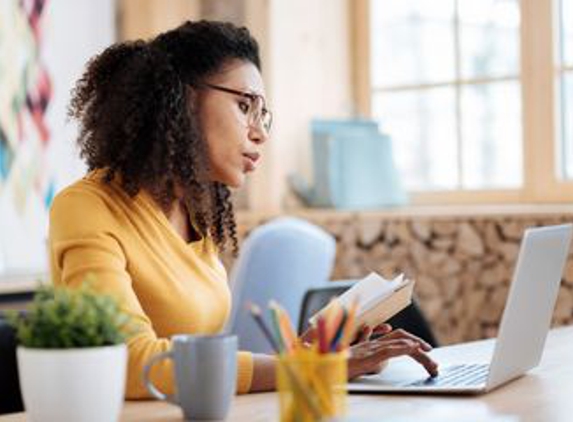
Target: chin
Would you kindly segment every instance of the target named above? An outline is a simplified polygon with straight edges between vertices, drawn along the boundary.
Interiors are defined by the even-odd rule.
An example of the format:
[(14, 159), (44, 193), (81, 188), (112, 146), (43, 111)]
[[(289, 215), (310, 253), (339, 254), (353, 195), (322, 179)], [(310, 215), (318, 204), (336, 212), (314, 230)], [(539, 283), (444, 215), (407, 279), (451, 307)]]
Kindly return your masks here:
[(241, 188), (244, 184), (244, 179), (243, 181), (230, 183), (226, 183), (226, 185), (230, 188), (237, 189)]
[(234, 171), (227, 168), (226, 171), (221, 171), (224, 169), (219, 169), (219, 171), (214, 171), (211, 175), (211, 180), (215, 182), (221, 183), (230, 188), (236, 189), (241, 187), (244, 185), (246, 178), (246, 174), (242, 171)]
[(245, 175), (241, 173), (241, 174), (234, 175), (223, 178), (218, 181), (231, 188), (236, 189), (241, 188), (244, 184), (246, 179)]

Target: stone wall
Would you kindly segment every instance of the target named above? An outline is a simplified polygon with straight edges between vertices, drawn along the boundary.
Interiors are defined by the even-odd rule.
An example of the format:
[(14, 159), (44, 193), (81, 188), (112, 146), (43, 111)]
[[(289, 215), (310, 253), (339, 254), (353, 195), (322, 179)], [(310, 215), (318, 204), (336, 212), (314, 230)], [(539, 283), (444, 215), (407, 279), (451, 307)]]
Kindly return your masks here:
[[(337, 243), (337, 258), (331, 279), (359, 278), (371, 271), (376, 271), (387, 277), (403, 272), (417, 282), (415, 290), (418, 301), (431, 323), (441, 343), (445, 344), (491, 337), (496, 335), (516, 261), (521, 238), (525, 227), (573, 222), (573, 210), (566, 212), (524, 213), (506, 212), (454, 215), (451, 211), (445, 216), (443, 212), (403, 213), (365, 213), (309, 212), (297, 215), (322, 227), (335, 236)], [(553, 326), (573, 324), (573, 252), (570, 252), (553, 319)], [(242, 239), (251, 229), (270, 218), (245, 214), (239, 217), (239, 233)]]

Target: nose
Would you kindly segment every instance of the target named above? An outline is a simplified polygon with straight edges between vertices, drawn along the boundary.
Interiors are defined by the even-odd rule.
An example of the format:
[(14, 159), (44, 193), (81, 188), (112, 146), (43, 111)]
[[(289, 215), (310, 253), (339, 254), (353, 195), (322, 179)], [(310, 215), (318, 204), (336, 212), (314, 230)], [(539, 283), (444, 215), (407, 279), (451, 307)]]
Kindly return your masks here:
[(259, 121), (258, 123), (249, 127), (249, 131), (248, 136), (250, 141), (258, 145), (261, 145), (268, 141), (269, 135), (263, 127), (262, 122)]

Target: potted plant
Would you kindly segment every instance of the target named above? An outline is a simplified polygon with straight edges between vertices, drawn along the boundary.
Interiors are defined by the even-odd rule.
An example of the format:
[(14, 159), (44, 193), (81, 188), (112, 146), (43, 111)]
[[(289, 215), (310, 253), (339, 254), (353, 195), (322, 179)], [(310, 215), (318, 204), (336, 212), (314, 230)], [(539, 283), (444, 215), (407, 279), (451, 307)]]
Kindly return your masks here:
[(120, 309), (114, 298), (94, 292), (85, 282), (80, 288), (74, 289), (49, 286), (41, 287), (35, 295), (33, 303), (25, 315), (11, 315), (10, 320), (15, 329), (19, 345), (17, 351), (19, 377), (24, 404), (29, 420), (34, 422), (49, 421), (97, 422), (118, 420), (124, 397), (127, 351), (124, 342), (129, 332), (129, 319)]

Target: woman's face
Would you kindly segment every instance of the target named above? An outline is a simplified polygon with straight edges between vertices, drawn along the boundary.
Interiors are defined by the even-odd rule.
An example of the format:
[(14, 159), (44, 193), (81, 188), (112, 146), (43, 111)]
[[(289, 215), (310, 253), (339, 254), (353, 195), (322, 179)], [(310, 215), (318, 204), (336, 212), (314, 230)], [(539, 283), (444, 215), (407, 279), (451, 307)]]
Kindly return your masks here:
[[(260, 121), (249, 125), (249, 111), (253, 105), (249, 99), (243, 96), (205, 86), (197, 91), (199, 106), (199, 118), (201, 127), (207, 143), (211, 180), (236, 188), (242, 186), (245, 180), (246, 174), (255, 170), (260, 162), (262, 147), (269, 137)], [(226, 65), (221, 72), (208, 78), (205, 83), (210, 85), (262, 96), (266, 100), (262, 78), (256, 66), (249, 62), (238, 60), (232, 60)]]

